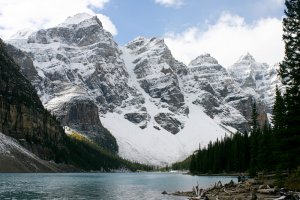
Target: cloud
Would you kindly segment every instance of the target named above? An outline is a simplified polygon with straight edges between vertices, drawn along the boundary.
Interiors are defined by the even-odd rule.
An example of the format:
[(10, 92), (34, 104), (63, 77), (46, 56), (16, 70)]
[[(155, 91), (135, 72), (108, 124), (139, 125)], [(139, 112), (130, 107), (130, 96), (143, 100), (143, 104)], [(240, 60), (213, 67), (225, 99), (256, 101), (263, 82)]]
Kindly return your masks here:
[(117, 35), (118, 33), (117, 29), (108, 16), (106, 16), (102, 14), (97, 14), (97, 16), (100, 20), (101, 21), (103, 26), (105, 30), (109, 31), (112, 35)]
[(155, 0), (155, 3), (168, 7), (179, 7), (183, 5), (184, 4), (184, 0)]
[(171, 50), (175, 58), (187, 64), (193, 59), (201, 54), (207, 52), (217, 59), (221, 65), (226, 66), (232, 65), (241, 55), (249, 52), (260, 62), (266, 62), (270, 64), (274, 64), (281, 61), (284, 55), (284, 44), (282, 40), (282, 23), (280, 19), (274, 18), (264, 18), (250, 24), (245, 22), (244, 18), (228, 13), (223, 13), (215, 24), (208, 24), (206, 29), (204, 31), (197, 27), (191, 27), (180, 33), (167, 33), (165, 36), (165, 41)]
[[(7, 39), (12, 35), (21, 29), (25, 29), (29, 28), (34, 30), (36, 29), (47, 28), (55, 26), (63, 22), (68, 16), (72, 16), (78, 13), (85, 12), (94, 15), (98, 14), (92, 10), (96, 10), (102, 9), (109, 0), (1, 0), (0, 3), (0, 37)], [(107, 16), (99, 14), (98, 16), (102, 22), (104, 29), (110, 31), (114, 35), (118, 33), (116, 28)]]

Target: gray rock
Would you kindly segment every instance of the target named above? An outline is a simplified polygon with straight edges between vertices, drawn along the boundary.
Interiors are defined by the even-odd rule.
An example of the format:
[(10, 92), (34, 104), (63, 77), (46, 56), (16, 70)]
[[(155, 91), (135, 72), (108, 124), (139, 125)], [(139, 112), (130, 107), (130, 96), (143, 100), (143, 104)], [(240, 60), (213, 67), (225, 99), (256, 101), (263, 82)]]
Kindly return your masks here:
[(174, 115), (170, 113), (158, 113), (154, 118), (155, 120), (161, 127), (170, 132), (173, 134), (177, 134), (184, 126), (184, 124), (174, 117)]
[(61, 122), (63, 126), (68, 126), (82, 134), (86, 135), (88, 137), (93, 140), (105, 149), (113, 153), (118, 153), (118, 146), (116, 140), (107, 129), (103, 127), (100, 121), (98, 113), (98, 108), (96, 104), (91, 100), (86, 98), (78, 97), (74, 97), (69, 101), (62, 104), (60, 108), (54, 113)]
[[(118, 107), (135, 104), (137, 107), (145, 101), (139, 92), (134, 88), (128, 85), (128, 75), (124, 63), (120, 57), (121, 53), (111, 34), (104, 30), (101, 23), (97, 17), (92, 17), (77, 24), (63, 24), (53, 28), (38, 31), (30, 36), (28, 40), (17, 40), (9, 41), (16, 47), (21, 48), (22, 51), (16, 50), (12, 48), (11, 53), (16, 61), (21, 67), (23, 74), (30, 79), (31, 82), (35, 87), (44, 105), (60, 119), (63, 125), (67, 125), (97, 142), (103, 147), (113, 152), (117, 152), (118, 149), (115, 138), (102, 126), (99, 117), (98, 110), (103, 114), (114, 111)], [(52, 45), (53, 43), (58, 44), (57, 48)], [(36, 64), (36, 66), (31, 65), (33, 60)]]
[[(131, 55), (135, 56), (135, 60), (133, 62), (134, 66), (133, 71), (136, 78), (142, 89), (147, 93), (153, 98), (158, 100), (158, 104), (163, 107), (168, 108), (171, 112), (179, 114), (187, 115), (189, 112), (188, 106), (185, 105), (184, 95), (179, 84), (179, 75), (183, 75), (187, 73), (187, 69), (185, 65), (181, 63), (174, 59), (170, 51), (162, 39), (156, 38), (147, 39), (140, 37), (126, 45), (126, 49)], [(151, 49), (155, 46), (155, 50)]]
[(255, 93), (250, 93), (244, 92), (242, 88), (238, 86), (234, 80), (229, 74), (225, 68), (218, 64), (218, 62), (208, 54), (203, 55), (198, 57), (189, 64), (189, 72), (186, 76), (182, 76), (184, 89), (187, 93), (191, 94), (200, 93), (192, 100), (193, 104), (202, 106), (206, 114), (212, 118), (218, 116), (221, 120), (222, 124), (233, 127), (242, 132), (249, 129), (249, 122), (251, 119), (252, 106), (253, 102), (256, 102), (258, 106), (259, 118), (260, 124), (263, 125), (267, 119), (266, 108), (263, 102), (255, 96)]
[[(45, 160), (55, 159), (56, 153), (51, 146), (57, 147), (57, 150), (62, 150), (62, 146), (64, 142), (65, 136), (64, 132), (58, 121), (44, 108), (34, 88), (26, 78), (21, 74), (20, 69), (14, 60), (10, 57), (6, 51), (7, 47), (0, 38), (0, 116), (0, 132), (21, 141), (24, 141), (24, 146), (34, 154)], [(15, 60), (21, 61), (23, 58), (27, 58), (20, 52), (13, 49), (11, 50), (17, 53), (17, 57)], [(32, 65), (26, 65), (29, 67)]]
[(13, 46), (9, 44), (8, 43), (5, 47), (6, 51), (14, 60), (18, 65), (20, 68), (21, 72), (27, 79), (31, 81), (35, 81), (38, 79), (39, 79), (37, 70), (35, 68), (33, 64), (33, 62), (29, 55), (28, 55), (22, 51)]
[[(148, 123), (153, 119), (164, 129), (174, 134), (178, 133), (183, 127), (183, 123), (177, 119), (184, 118), (188, 120), (191, 106), (198, 105), (209, 117), (220, 119), (222, 125), (231, 126), (241, 131), (249, 130), (248, 123), (251, 117), (251, 106), (253, 101), (257, 102), (261, 122), (267, 119), (264, 101), (259, 100), (264, 96), (255, 93), (264, 94), (263, 90), (256, 90), (251, 93), (245, 92), (244, 88), (253, 88), (255, 84), (264, 80), (266, 76), (256, 73), (248, 74), (244, 77), (237, 79), (223, 67), (219, 64), (217, 60), (208, 54), (200, 55), (190, 63), (188, 67), (175, 59), (163, 39), (157, 38), (148, 39), (139, 37), (120, 49), (114, 40), (111, 34), (104, 30), (102, 25), (98, 18), (92, 17), (74, 24), (64, 23), (56, 27), (38, 31), (30, 36), (27, 41), (11, 41), (11, 43), (25, 52), (24, 56), (16, 56), (16, 59), (24, 69), (24, 74), (30, 78), (44, 104), (53, 112), (61, 116), (74, 117), (76, 115), (62, 114), (61, 108), (66, 107), (67, 112), (71, 112), (73, 103), (70, 99), (56, 102), (56, 98), (70, 96), (91, 99), (98, 109), (101, 116), (114, 112), (119, 114), (129, 121), (143, 129), (148, 127)], [(82, 130), (88, 135), (96, 133), (93, 122), (88, 122)], [(254, 59), (250, 56), (246, 56), (241, 63), (252, 65)], [(86, 114), (78, 115), (77, 120), (87, 121)], [(146, 112), (154, 106), (165, 111)], [(81, 102), (77, 105), (74, 111), (84, 107)], [(71, 118), (67, 120), (63, 117), (64, 123), (70, 123)], [(29, 64), (33, 61), (38, 65), (33, 67)], [(273, 76), (275, 72), (271, 70), (269, 74)], [(91, 130), (87, 130), (87, 126), (91, 126)], [(94, 118), (100, 117), (93, 114)], [(87, 108), (81, 112), (87, 112)]]
[(247, 90), (251, 89), (256, 92), (260, 100), (265, 102), (266, 110), (270, 114), (272, 111), (273, 104), (275, 97), (275, 90), (276, 84), (280, 89), (284, 90), (281, 82), (277, 74), (277, 71), (279, 67), (278, 64), (273, 66), (269, 66), (268, 64), (264, 63), (260, 63), (255, 60), (253, 56), (248, 53), (247, 55), (241, 56), (239, 60), (231, 66), (228, 67), (229, 73), (242, 89), (246, 89)]
[(134, 112), (136, 113), (126, 113), (124, 116), (124, 118), (133, 123), (139, 125), (140, 128), (143, 129), (147, 127), (147, 123), (150, 119), (150, 115), (145, 112), (139, 112), (141, 113)]
[(220, 104), (219, 100), (214, 97), (211, 93), (203, 93), (199, 98), (194, 101), (193, 100), (193, 104), (200, 105), (205, 109), (205, 113), (212, 118), (214, 118), (214, 116), (222, 112), (223, 111), (219, 109)]

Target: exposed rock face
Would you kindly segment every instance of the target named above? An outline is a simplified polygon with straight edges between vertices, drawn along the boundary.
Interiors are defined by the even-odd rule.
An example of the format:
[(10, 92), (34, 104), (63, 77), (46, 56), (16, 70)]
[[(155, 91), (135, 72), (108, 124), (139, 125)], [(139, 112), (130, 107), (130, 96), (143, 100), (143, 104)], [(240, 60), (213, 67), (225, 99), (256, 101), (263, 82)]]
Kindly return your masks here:
[(241, 115), (245, 117), (246, 121), (245, 123), (240, 123), (240, 126), (238, 119), (235, 119), (232, 123), (237, 125), (231, 125), (241, 131), (245, 130), (249, 131), (250, 126), (249, 123), (251, 122), (252, 110), (253, 103), (255, 102), (256, 104), (258, 115), (258, 119), (257, 119), (261, 127), (263, 127), (266, 121), (267, 122), (268, 122), (267, 113), (265, 103), (257, 98), (257, 96), (253, 96), (252, 94), (243, 93), (245, 94), (234, 94), (227, 96), (224, 100), (224, 102), (228, 103), (228, 105), (237, 109), (241, 114)]
[(248, 54), (241, 56), (239, 60), (235, 63), (232, 66), (228, 67), (228, 71), (233, 78), (244, 91), (251, 94), (257, 95), (259, 99), (265, 102), (267, 110), (267, 112), (271, 113), (274, 100), (275, 96), (275, 88), (277, 84), (280, 89), (282, 85), (276, 71), (277, 66), (270, 66), (265, 63), (260, 63), (255, 60), (252, 55)]
[(111, 152), (116, 153), (118, 152), (118, 147), (115, 139), (106, 128), (103, 127), (100, 121), (98, 112), (98, 108), (95, 103), (91, 100), (86, 98), (76, 98), (76, 97), (61, 105), (61, 107), (54, 113), (62, 123), (62, 125), (70, 127), (94, 140), (101, 146), (105, 149)]
[[(170, 115), (177, 115), (181, 120), (183, 116), (188, 116), (190, 103), (200, 106), (204, 108), (204, 112), (212, 118), (216, 118), (224, 125), (233, 127), (240, 131), (249, 130), (249, 120), (251, 119), (252, 103), (257, 102), (259, 109), (260, 119), (267, 120), (266, 111), (263, 102), (255, 95), (243, 90), (229, 74), (225, 68), (218, 64), (217, 60), (208, 54), (201, 55), (192, 61), (187, 67), (173, 58), (170, 51), (161, 39), (154, 38), (150, 39), (139, 37), (127, 45), (122, 51), (125, 53), (124, 60), (130, 58), (131, 62), (127, 65), (129, 73), (137, 82), (140, 86), (152, 99), (156, 106), (169, 109)], [(172, 133), (178, 133), (179, 129), (175, 130), (175, 128), (169, 129), (164, 127), (174, 127), (172, 120), (165, 120), (168, 118), (164, 117), (165, 123), (171, 123), (167, 126), (161, 126), (163, 120), (155, 120), (160, 126)], [(158, 112), (155, 116), (161, 116)], [(263, 120), (260, 124), (264, 124)]]
[[(112, 112), (116, 107), (121, 106), (130, 95), (133, 101), (139, 102), (143, 99), (133, 98), (138, 95), (134, 89), (129, 87), (127, 83), (128, 75), (125, 69), (124, 64), (119, 57), (120, 52), (110, 33), (104, 30), (101, 23), (98, 18), (83, 14), (80, 14), (76, 16), (68, 19), (62, 24), (57, 27), (39, 31), (34, 33), (27, 39), (23, 39), (12, 40), (11, 43), (24, 51), (34, 62), (34, 66), (38, 73), (30, 79), (36, 89), (44, 105), (61, 119), (63, 125), (70, 125), (70, 127), (89, 136), (100, 144), (105, 148), (115, 152), (118, 148), (114, 138), (101, 124), (99, 120), (98, 109), (101, 113)], [(84, 112), (79, 115), (80, 109), (85, 109), (83, 101), (74, 101), (74, 99), (83, 99), (86, 95), (95, 101), (96, 105), (91, 101), (86, 104), (93, 105), (93, 111), (91, 117), (94, 121), (86, 121), (86, 116), (90, 115), (89, 110), (80, 110)], [(14, 59), (23, 68), (28, 68), (18, 54), (12, 53)], [(76, 124), (73, 119), (76, 109), (79, 118), (84, 117)], [(66, 109), (61, 114), (61, 108)], [(29, 79), (28, 73), (24, 73)]]
[[(112, 136), (105, 131), (101, 123), (111, 131), (116, 138), (119, 145), (120, 155), (132, 160), (137, 160), (149, 164), (166, 164), (182, 158), (198, 148), (200, 140), (204, 146), (209, 141), (219, 137), (227, 131), (248, 130), (252, 103), (256, 100), (261, 123), (267, 119), (265, 107), (261, 89), (253, 89), (258, 80), (265, 79), (258, 76), (242, 76), (241, 81), (237, 79), (208, 54), (200, 55), (187, 66), (175, 59), (162, 39), (156, 38), (149, 39), (140, 37), (121, 48), (115, 43), (110, 33), (104, 30), (100, 21), (95, 17), (84, 14), (80, 14), (69, 18), (63, 23), (56, 27), (32, 33), (29, 38), (9, 40), (9, 43), (22, 50), (23, 54), (12, 48), (11, 53), (19, 64), (23, 73), (27, 76), (38, 91), (39, 96), (45, 106), (61, 120), (62, 124), (70, 127), (97, 141), (105, 148), (110, 149), (114, 152), (118, 149)], [(269, 74), (276, 74), (271, 69)], [(157, 147), (153, 148), (154, 143)]]
[(16, 63), (20, 66), (21, 73), (31, 82), (37, 81), (36, 85), (37, 84), (40, 83), (42, 79), (38, 76), (38, 73), (34, 66), (32, 59), (25, 53), (20, 50), (9, 44), (6, 44), (6, 50), (8, 54), (9, 55), (13, 55), (13, 58)]
[(262, 102), (257, 98), (254, 95), (246, 93), (243, 89), (238, 86), (229, 74), (225, 68), (218, 64), (217, 60), (212, 57), (208, 54), (205, 54), (198, 57), (189, 64), (188, 69), (188, 73), (186, 76), (182, 76), (183, 82), (183, 87), (189, 99), (194, 104), (202, 106), (204, 108), (204, 112), (212, 118), (216, 118), (221, 121), (222, 124), (233, 127), (240, 131), (249, 130), (249, 120), (251, 119), (252, 103), (254, 102), (258, 102), (259, 108), (260, 119), (267, 119), (265, 109)]
[[(189, 112), (188, 106), (185, 103), (185, 98), (179, 83), (180, 78), (179, 75), (188, 73), (185, 65), (174, 59), (170, 51), (162, 39), (156, 38), (147, 39), (142, 37), (138, 37), (123, 48), (123, 58), (125, 61), (130, 76), (134, 81), (136, 88), (142, 88), (140, 92), (149, 95), (151, 104), (152, 102), (157, 109), (162, 108), (165, 110), (151, 112), (154, 114), (151, 116), (154, 120), (154, 127), (160, 126), (171, 133), (175, 134), (182, 130), (178, 127), (185, 123), (173, 117), (174, 115), (187, 116)], [(168, 111), (168, 114), (163, 112)], [(145, 116), (147, 114), (141, 114)], [(166, 121), (163, 122), (164, 118)]]
[(173, 134), (177, 134), (184, 126), (183, 125), (179, 120), (175, 118), (174, 114), (166, 113), (160, 113), (154, 117), (155, 121), (162, 127)]
[(5, 50), (5, 46), (0, 40), (0, 131), (7, 135), (22, 141), (30, 141), (26, 144), (30, 150), (43, 159), (55, 159), (55, 153), (51, 147), (51, 145), (58, 147), (60, 142), (64, 139), (64, 132), (57, 121), (53, 118), (47, 110), (45, 110), (35, 90), (27, 79), (20, 73), (19, 68), (15, 63), (12, 58), (9, 57)]
[[(152, 38), (151, 40), (140, 37), (129, 43), (126, 47), (130, 54), (136, 58), (133, 62), (134, 66), (133, 70), (137, 80), (146, 93), (148, 93), (151, 97), (159, 100), (160, 102), (168, 104), (170, 110), (180, 110), (184, 105), (184, 96), (180, 88), (178, 80), (177, 73), (187, 69), (182, 63), (180, 63), (173, 58), (170, 51), (162, 39)], [(152, 47), (156, 47), (153, 51)]]
[(150, 119), (150, 115), (146, 112), (142, 112), (138, 113), (139, 112), (136, 112), (132, 113), (126, 113), (124, 116), (124, 118), (133, 123), (139, 125), (140, 128), (143, 129), (147, 127), (147, 124)]
[(214, 97), (211, 93), (203, 93), (200, 97), (193, 101), (193, 104), (202, 106), (204, 108), (204, 112), (209, 116), (212, 118), (219, 113), (223, 112), (218, 108), (220, 107), (220, 103), (218, 99)]

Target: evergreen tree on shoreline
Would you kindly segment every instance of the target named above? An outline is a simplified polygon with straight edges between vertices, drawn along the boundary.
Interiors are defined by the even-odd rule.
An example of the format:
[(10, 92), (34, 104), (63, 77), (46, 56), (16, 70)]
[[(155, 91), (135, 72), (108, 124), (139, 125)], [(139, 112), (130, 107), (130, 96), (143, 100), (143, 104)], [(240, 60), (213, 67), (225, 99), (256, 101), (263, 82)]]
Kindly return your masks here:
[(273, 108), (273, 118), (272, 116), (273, 129), (274, 133), (279, 134), (285, 130), (286, 126), (286, 108), (285, 104), (284, 99), (277, 85), (276, 84), (275, 96), (275, 100)]
[(251, 127), (251, 131), (250, 139), (251, 137), (250, 144), (250, 166), (250, 173), (251, 175), (255, 175), (257, 170), (258, 170), (258, 156), (259, 148), (258, 150), (259, 145), (259, 141), (260, 131), (257, 119), (258, 115), (256, 107), (256, 103), (254, 102), (252, 106), (252, 110), (251, 123), (250, 122)]
[[(300, 0), (286, 0), (285, 3), (286, 7), (285, 12), (286, 17), (283, 20), (283, 39), (285, 43), (285, 54), (284, 61), (280, 65), (279, 75), (281, 76), (282, 82), (286, 88), (286, 92), (284, 96), (284, 103), (286, 107), (286, 114), (283, 121), (278, 121), (274, 124), (274, 128), (282, 128), (281, 123), (285, 125), (281, 131), (282, 137), (280, 137), (282, 140), (280, 147), (284, 154), (283, 160), (288, 168), (294, 168), (300, 164), (300, 157), (299, 159), (300, 151)], [(275, 105), (280, 103), (276, 100)], [(278, 117), (275, 112), (274, 118)]]

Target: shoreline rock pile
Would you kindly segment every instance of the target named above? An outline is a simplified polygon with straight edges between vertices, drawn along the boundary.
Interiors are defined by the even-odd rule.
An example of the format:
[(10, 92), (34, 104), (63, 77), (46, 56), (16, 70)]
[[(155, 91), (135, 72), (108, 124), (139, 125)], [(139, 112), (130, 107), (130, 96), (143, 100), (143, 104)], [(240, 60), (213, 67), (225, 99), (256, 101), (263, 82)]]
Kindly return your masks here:
[(296, 200), (300, 199), (300, 192), (287, 191), (271, 184), (267, 184), (261, 181), (258, 181), (254, 179), (249, 179), (243, 182), (236, 183), (232, 180), (228, 183), (223, 185), (220, 181), (213, 186), (206, 189), (199, 188), (199, 186), (193, 187), (192, 191), (184, 191), (182, 192), (178, 191), (170, 194), (166, 193), (165, 194), (177, 196), (186, 196), (190, 200), (207, 200), (211, 199), (218, 200), (230, 200), (234, 199), (239, 200), (237, 199), (245, 200), (243, 199), (250, 200), (263, 200), (267, 199), (271, 200), (279, 200), (283, 199)]

